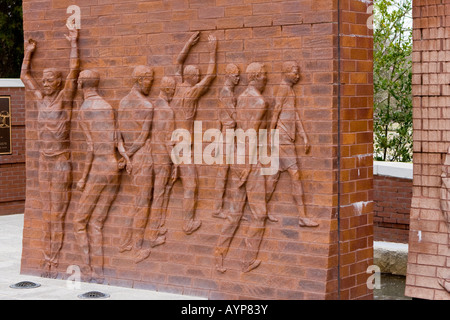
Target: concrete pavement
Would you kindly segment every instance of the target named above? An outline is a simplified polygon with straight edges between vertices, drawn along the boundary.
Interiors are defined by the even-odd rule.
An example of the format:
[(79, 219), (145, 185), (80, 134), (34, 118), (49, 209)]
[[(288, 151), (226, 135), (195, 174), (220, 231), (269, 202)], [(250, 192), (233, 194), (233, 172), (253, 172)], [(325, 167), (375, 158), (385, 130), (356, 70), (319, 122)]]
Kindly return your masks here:
[[(19, 215), (0, 216), (0, 300), (79, 300), (78, 295), (91, 291), (99, 291), (110, 295), (109, 300), (195, 300), (199, 299), (198, 297), (186, 296), (156, 292), (145, 290), (134, 289), (104, 285), (81, 283), (80, 289), (75, 289), (68, 286), (66, 281), (62, 280), (49, 279), (25, 275), (20, 275), (20, 267), (22, 247), (22, 234), (24, 219), (24, 214)], [(40, 284), (40, 287), (33, 289), (13, 289), (9, 286), (22, 281), (31, 281)]]

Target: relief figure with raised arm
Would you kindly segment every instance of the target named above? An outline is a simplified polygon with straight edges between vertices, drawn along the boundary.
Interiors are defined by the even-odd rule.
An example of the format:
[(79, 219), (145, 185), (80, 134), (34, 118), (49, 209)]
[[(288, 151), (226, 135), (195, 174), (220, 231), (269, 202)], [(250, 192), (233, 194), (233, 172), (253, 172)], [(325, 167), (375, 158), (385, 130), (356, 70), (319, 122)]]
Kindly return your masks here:
[(42, 204), (42, 212), (44, 223), (44, 258), (42, 268), (44, 277), (56, 277), (60, 251), (63, 246), (65, 218), (71, 196), (72, 172), (70, 144), (71, 119), (73, 102), (77, 88), (77, 82), (80, 71), (80, 65), (78, 45), (78, 29), (70, 29), (66, 37), (71, 46), (70, 55), (70, 70), (64, 84), (62, 72), (54, 68), (43, 69), (42, 89), (33, 77), (31, 71), (31, 59), (37, 47), (37, 42), (31, 39), (25, 44), (25, 51), (21, 74), (21, 78), (27, 90), (32, 92), (36, 102), (38, 114), (37, 123), (39, 154), (39, 170), (38, 174), (39, 188)]

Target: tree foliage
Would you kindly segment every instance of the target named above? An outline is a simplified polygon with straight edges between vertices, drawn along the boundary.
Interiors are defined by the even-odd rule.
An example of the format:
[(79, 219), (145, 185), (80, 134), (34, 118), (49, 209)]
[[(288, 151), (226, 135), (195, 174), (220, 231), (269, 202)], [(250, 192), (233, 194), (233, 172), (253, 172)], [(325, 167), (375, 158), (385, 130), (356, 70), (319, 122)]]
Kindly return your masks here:
[(374, 5), (374, 120), (375, 160), (381, 161), (412, 162), (412, 62), (411, 58), (412, 52), (412, 31), (411, 24), (412, 0), (376, 0)]
[(23, 48), (24, 44), (23, 33), (22, 2), (21, 0), (1, 0), (0, 3), (0, 78), (18, 78), (20, 75), (20, 70), (23, 57)]

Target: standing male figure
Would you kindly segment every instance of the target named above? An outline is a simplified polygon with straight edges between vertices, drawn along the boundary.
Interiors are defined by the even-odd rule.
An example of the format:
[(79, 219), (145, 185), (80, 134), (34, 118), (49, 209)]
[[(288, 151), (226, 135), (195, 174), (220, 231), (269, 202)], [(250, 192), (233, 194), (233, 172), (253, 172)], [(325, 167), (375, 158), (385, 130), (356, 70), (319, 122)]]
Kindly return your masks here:
[(63, 243), (64, 233), (64, 222), (71, 195), (72, 169), (70, 151), (70, 132), (73, 100), (76, 93), (80, 64), (77, 41), (78, 37), (78, 29), (71, 29), (66, 37), (71, 44), (70, 59), (70, 71), (63, 86), (62, 72), (52, 68), (44, 69), (42, 78), (43, 90), (39, 89), (37, 83), (31, 74), (31, 58), (36, 49), (36, 42), (31, 39), (25, 44), (25, 54), (21, 74), (21, 78), (28, 90), (32, 91), (37, 103), (38, 115), (37, 126), (39, 141), (39, 186), (42, 203), (42, 212), (44, 223), (44, 235), (45, 239), (44, 258), (42, 268), (44, 277), (56, 277), (59, 255)]
[(169, 104), (173, 97), (175, 91), (176, 83), (175, 79), (171, 77), (163, 77), (161, 81), (160, 92), (158, 97), (154, 104), (153, 122), (151, 136), (152, 157), (154, 166), (154, 184), (150, 218), (149, 223), (150, 243), (150, 247), (153, 247), (164, 244), (166, 239), (164, 235), (167, 230), (161, 228), (164, 226), (167, 207), (171, 190), (173, 186), (171, 152), (175, 143), (171, 140), (175, 125), (174, 122), (174, 113)]
[(102, 229), (110, 208), (116, 196), (119, 182), (119, 168), (116, 156), (117, 142), (117, 136), (114, 109), (97, 92), (100, 79), (98, 72), (87, 70), (80, 72), (79, 87), (83, 91), (84, 101), (79, 112), (79, 124), (85, 136), (87, 145), (87, 153), (82, 176), (77, 185), (77, 189), (82, 192), (73, 222), (75, 237), (82, 254), (81, 259), (83, 276), (98, 283), (103, 283), (103, 238)]
[[(208, 90), (216, 75), (216, 63), (217, 41), (213, 35), (209, 35), (210, 60), (206, 76), (200, 82), (200, 71), (198, 67), (189, 65), (184, 68), (184, 63), (190, 50), (199, 40), (199, 32), (196, 32), (188, 41), (179, 55), (177, 59), (177, 72), (176, 70), (177, 86), (171, 106), (175, 115), (175, 129), (187, 130), (193, 135), (195, 117), (199, 100)], [(196, 231), (201, 225), (201, 221), (195, 220), (195, 214), (198, 192), (197, 170), (195, 164), (179, 164), (176, 169), (179, 173), (183, 185), (184, 191), (183, 209), (185, 222), (183, 228), (185, 234), (190, 234)]]
[(319, 225), (316, 222), (306, 216), (305, 208), (303, 198), (303, 189), (301, 181), (301, 174), (297, 162), (297, 156), (295, 144), (297, 131), (300, 134), (305, 145), (306, 153), (309, 153), (310, 147), (308, 139), (299, 116), (296, 106), (296, 96), (293, 87), (300, 80), (300, 70), (297, 62), (285, 62), (283, 65), (283, 78), (276, 94), (275, 108), (271, 123), (270, 130), (279, 130), (279, 162), (280, 166), (278, 172), (274, 175), (267, 177), (267, 202), (269, 202), (277, 185), (281, 172), (288, 171), (292, 180), (292, 187), (293, 197), (298, 209), (299, 219), (299, 225), (302, 227), (315, 227)]
[[(234, 130), (236, 126), (236, 104), (237, 100), (234, 94), (234, 89), (238, 84), (240, 80), (240, 69), (234, 64), (229, 64), (226, 68), (226, 73), (224, 86), (222, 88), (219, 93), (219, 108), (218, 112), (220, 125), (222, 134), (225, 138), (228, 130)], [(215, 187), (216, 193), (216, 198), (214, 203), (213, 214), (214, 217), (223, 218), (227, 218), (222, 211), (223, 207), (223, 199), (229, 170), (229, 166), (227, 159), (223, 159), (223, 165), (219, 165), (217, 169), (217, 174)], [(230, 153), (228, 148), (224, 155), (229, 155)], [(232, 147), (227, 144), (227, 148)], [(223, 157), (222, 154), (217, 156)]]
[[(142, 248), (145, 230), (148, 221), (153, 183), (153, 165), (151, 151), (150, 133), (152, 125), (153, 113), (153, 105), (147, 98), (151, 90), (153, 80), (154, 72), (152, 68), (148, 66), (137, 66), (132, 73), (134, 84), (129, 94), (122, 99), (119, 105), (118, 112), (118, 137), (119, 151), (123, 158), (119, 160), (119, 169), (127, 167), (127, 171), (130, 175), (133, 186), (138, 190), (135, 198), (131, 223), (125, 227), (125, 233), (121, 243), (120, 252), (134, 250), (135, 257), (138, 261), (148, 256), (149, 252)], [(130, 163), (127, 163), (127, 159), (130, 159)]]
[[(215, 250), (216, 268), (219, 272), (226, 272), (223, 262), (232, 240), (243, 217), (246, 202), (247, 200), (251, 211), (251, 216), (245, 242), (246, 246), (244, 253), (242, 271), (248, 272), (256, 268), (260, 265), (261, 261), (257, 259), (261, 242), (264, 234), (267, 215), (266, 196), (265, 179), (261, 172), (261, 163), (251, 164), (247, 156), (248, 163), (235, 165), (231, 167), (231, 177), (232, 181), (231, 186), (230, 213), (225, 221)], [(249, 83), (247, 88), (238, 98), (236, 109), (236, 129), (245, 132), (252, 130), (257, 133), (262, 129), (267, 110), (267, 103), (262, 95), (267, 83), (267, 75), (264, 64), (258, 63), (251, 63), (247, 68), (246, 72), (248, 76)], [(250, 141), (250, 146), (256, 147), (256, 141)], [(245, 136), (243, 141), (237, 142), (245, 144)]]

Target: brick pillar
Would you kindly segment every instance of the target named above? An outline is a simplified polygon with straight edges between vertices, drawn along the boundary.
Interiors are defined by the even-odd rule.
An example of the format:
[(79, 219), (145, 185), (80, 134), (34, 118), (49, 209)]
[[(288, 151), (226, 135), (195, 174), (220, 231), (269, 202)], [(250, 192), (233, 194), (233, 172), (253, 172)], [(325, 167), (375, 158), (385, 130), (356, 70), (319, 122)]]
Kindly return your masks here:
[(449, 106), (448, 55), (450, 51), (448, 36), (449, 25), (448, 14), (450, 6), (443, 1), (413, 1), (413, 8), (413, 101), (414, 163), (413, 194), (410, 227), (406, 295), (415, 298), (434, 300), (448, 300), (450, 295), (439, 283), (439, 278), (450, 278), (448, 227), (448, 221), (445, 216), (445, 211), (441, 210), (441, 190), (442, 182), (441, 175), (446, 166), (446, 160), (450, 139), (448, 132), (450, 115)]
[[(183, 233), (183, 185), (179, 180), (175, 183), (169, 204), (166, 223), (166, 243), (152, 249), (150, 257), (136, 264), (131, 252), (118, 252), (124, 227), (129, 221), (136, 187), (124, 171), (118, 194), (110, 210), (103, 229), (104, 269), (105, 281), (110, 284), (219, 299), (362, 299), (371, 297), (366, 285), (368, 266), (372, 264), (372, 36), (366, 25), (368, 4), (357, 0), (243, 1), (202, 0), (144, 1), (126, 2), (114, 0), (104, 4), (81, 4), (80, 56), (83, 69), (96, 69), (100, 75), (99, 94), (116, 110), (133, 85), (131, 75), (135, 66), (148, 64), (154, 67), (155, 79), (149, 98), (153, 103), (158, 96), (162, 77), (175, 75), (174, 63), (185, 43), (194, 32), (200, 31), (200, 40), (189, 53), (185, 64), (199, 65), (203, 77), (207, 71), (210, 58), (208, 34), (213, 34), (218, 40), (217, 75), (207, 93), (200, 98), (195, 120), (202, 121), (203, 132), (218, 127), (218, 97), (225, 80), (227, 64), (235, 63), (241, 71), (241, 82), (235, 89), (236, 98), (243, 93), (249, 82), (245, 70), (251, 62), (262, 62), (267, 69), (268, 80), (263, 96), (268, 104), (267, 122), (272, 118), (277, 89), (283, 78), (284, 61), (297, 61), (300, 67), (301, 79), (294, 87), (298, 112), (311, 145), (311, 151), (306, 154), (300, 134), (296, 138), (296, 148), (307, 216), (319, 223), (319, 227), (299, 227), (298, 207), (292, 199), (291, 177), (287, 171), (282, 173), (273, 197), (267, 206), (269, 213), (277, 218), (278, 222), (266, 222), (264, 236), (258, 253), (259, 267), (247, 273), (240, 268), (254, 217), (247, 208), (225, 258), (226, 272), (217, 271), (214, 259), (217, 243), (226, 221), (211, 216), (217, 191), (215, 187), (217, 169), (207, 164), (197, 165), (199, 194), (196, 215), (203, 225), (191, 235)], [(69, 46), (64, 37), (67, 2), (46, 0), (37, 2), (28, 0), (23, 2), (25, 39), (32, 37), (39, 43), (32, 64), (37, 77), (49, 65), (68, 71)], [(65, 238), (56, 272), (58, 277), (64, 277), (67, 267), (80, 262), (80, 250), (73, 233), (73, 221), (81, 194), (73, 188), (81, 177), (87, 146), (78, 119), (82, 99), (77, 95), (73, 108), (71, 139), (71, 155), (73, 171), (72, 199), (66, 217)], [(37, 231), (44, 224), (39, 196), (39, 184), (35, 176), (28, 183), (22, 266), (23, 273), (41, 274), (42, 251), (48, 240)], [(29, 144), (27, 168), (29, 173), (38, 171), (37, 111), (33, 104), (32, 96), (28, 95)]]
[(340, 213), (340, 295), (341, 299), (371, 298), (372, 293), (367, 286), (367, 268), (373, 264), (373, 62), (373, 38), (372, 31), (368, 26), (370, 15), (369, 7), (372, 2), (341, 0), (340, 5), (340, 112), (340, 193), (339, 197)]
[(24, 213), (25, 201), (25, 183), (26, 179), (25, 174), (25, 91), (20, 80), (16, 79), (0, 79), (0, 97), (9, 97), (11, 105), (11, 154), (0, 155), (0, 215), (20, 214)]

